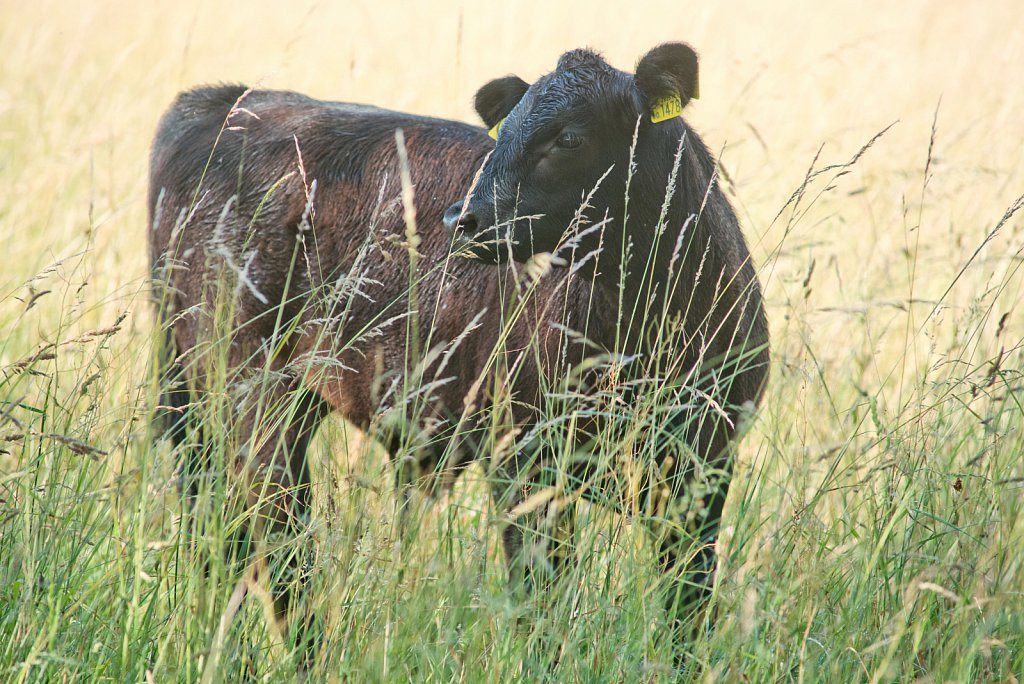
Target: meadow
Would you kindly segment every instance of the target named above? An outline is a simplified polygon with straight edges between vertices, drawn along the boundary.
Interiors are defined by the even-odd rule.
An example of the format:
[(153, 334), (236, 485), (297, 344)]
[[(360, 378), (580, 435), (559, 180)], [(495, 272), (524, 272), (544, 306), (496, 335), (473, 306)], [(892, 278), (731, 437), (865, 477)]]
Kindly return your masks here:
[[(649, 47), (666, 40), (686, 40), (701, 54), (701, 97), (684, 114), (720, 158), (723, 184), (739, 216), (760, 274), (772, 333), (773, 366), (764, 401), (742, 441), (724, 523), (712, 629), (698, 631), (680, 664), (670, 655), (654, 560), (638, 526), (596, 507), (583, 507), (579, 561), (558, 592), (525, 599), (507, 588), (493, 514), (477, 469), (425, 513), (409, 548), (395, 539), (393, 478), (380, 452), (338, 418), (322, 426), (313, 445), (318, 559), (311, 609), (325, 624), (323, 657), (307, 675), (313, 681), (936, 681), (1017, 681), (1024, 676), (1024, 162), (1024, 17), (1013, 1), (870, 3), (651, 2), (627, 8), (617, 3), (420, 3), (0, 2), (0, 367), (0, 681), (288, 681), (296, 676), (297, 649), (270, 619), (265, 590), (214, 561), (207, 575), (184, 536), (171, 448), (148, 428), (158, 398), (152, 365), (154, 316), (148, 281), (146, 196), (149, 147), (158, 119), (178, 91), (199, 83), (235, 82), (473, 122), (472, 95), (488, 79), (514, 72), (529, 81), (550, 70), (561, 52), (587, 44), (627, 71)], [(226, 532), (214, 525), (207, 544), (210, 558)]]

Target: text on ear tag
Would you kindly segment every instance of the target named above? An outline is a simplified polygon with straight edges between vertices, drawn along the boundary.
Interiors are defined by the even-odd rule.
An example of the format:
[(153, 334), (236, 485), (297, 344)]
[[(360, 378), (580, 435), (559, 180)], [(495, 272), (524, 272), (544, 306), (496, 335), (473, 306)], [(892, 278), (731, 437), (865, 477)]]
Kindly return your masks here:
[(683, 111), (681, 100), (677, 93), (657, 99), (653, 104), (651, 110), (651, 121), (655, 124), (681, 115)]
[(504, 117), (494, 125), (488, 132), (488, 134), (492, 139), (497, 140), (500, 129), (506, 119)]

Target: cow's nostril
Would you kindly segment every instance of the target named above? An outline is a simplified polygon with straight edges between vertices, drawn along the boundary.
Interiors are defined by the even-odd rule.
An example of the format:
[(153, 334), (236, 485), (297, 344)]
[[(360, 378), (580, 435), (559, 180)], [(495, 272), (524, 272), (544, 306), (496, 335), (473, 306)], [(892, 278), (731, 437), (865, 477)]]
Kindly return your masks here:
[(470, 213), (465, 213), (459, 221), (457, 228), (460, 229), (470, 236), (476, 236), (478, 229), (478, 223), (474, 214)]
[(443, 218), (443, 223), (446, 230), (449, 234), (453, 234), (457, 231), (462, 231), (473, 237), (477, 231), (477, 220), (474, 214), (468, 208), (464, 211), (462, 202), (457, 202), (449, 207), (444, 213)]

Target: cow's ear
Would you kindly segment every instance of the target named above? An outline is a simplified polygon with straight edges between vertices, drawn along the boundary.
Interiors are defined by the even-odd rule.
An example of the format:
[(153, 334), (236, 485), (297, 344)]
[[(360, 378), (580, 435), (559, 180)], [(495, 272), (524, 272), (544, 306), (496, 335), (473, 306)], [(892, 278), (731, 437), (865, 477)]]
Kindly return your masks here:
[(475, 95), (475, 108), (487, 128), (492, 128), (509, 114), (528, 89), (529, 85), (519, 77), (510, 75), (491, 81), (480, 88)]
[(686, 104), (699, 96), (698, 61), (697, 55), (689, 45), (682, 43), (665, 43), (654, 48), (640, 59), (635, 70), (635, 81), (651, 112), (653, 120), (657, 121), (669, 118), (666, 114), (678, 115)]

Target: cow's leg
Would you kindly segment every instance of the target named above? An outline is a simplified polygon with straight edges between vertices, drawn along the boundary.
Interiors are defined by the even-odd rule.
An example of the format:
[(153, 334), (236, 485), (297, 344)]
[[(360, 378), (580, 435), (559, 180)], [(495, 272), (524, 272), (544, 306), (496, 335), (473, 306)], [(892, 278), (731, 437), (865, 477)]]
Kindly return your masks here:
[(548, 587), (556, 582), (572, 564), (575, 554), (575, 503), (523, 481), (522, 477), (505, 468), (497, 468), (490, 479), (491, 494), (498, 512), (507, 518), (501, 532), (502, 543), (507, 565), (510, 584), (524, 588), (528, 592)]
[[(172, 439), (179, 457), (178, 475), (186, 506), (194, 512), (189, 518), (189, 529), (193, 534), (201, 523), (195, 506), (208, 490), (218, 515), (231, 530), (224, 550), (229, 571), (239, 574), (249, 563), (266, 561), (282, 579), (270, 587), (277, 619), (286, 621), (308, 579), (308, 544), (277, 543), (305, 533), (310, 506), (310, 481), (306, 453), (311, 437), (330, 407), (317, 394), (301, 388), (295, 380), (281, 373), (268, 374), (263, 378), (228, 385), (228, 421), (216, 420), (213, 402), (201, 407), (202, 388), (187, 389), (184, 371), (175, 365), (164, 382), (162, 402), (171, 413), (165, 421), (164, 432)], [(311, 646), (315, 636), (303, 620), (300, 641)], [(254, 547), (270, 540), (266, 547), (273, 550), (264, 558), (253, 557)], [(214, 434), (213, 423), (232, 427), (231, 434)], [(235, 471), (228, 479), (217, 477)], [(238, 498), (239, 484), (244, 495)], [(202, 568), (209, 571), (208, 561)]]
[[(203, 388), (191, 389), (185, 369), (176, 359), (173, 364), (164, 368), (161, 374), (160, 403), (155, 416), (154, 427), (160, 436), (168, 438), (172, 444), (176, 461), (175, 476), (185, 513), (185, 538), (190, 546), (197, 548), (204, 533), (204, 527), (212, 522), (213, 518), (232, 520), (237, 511), (224, 516), (224, 494), (231, 486), (224, 476), (229, 470), (223, 460), (214, 458), (224, 450), (224, 441), (209, 428), (211, 406), (202, 404)], [(230, 568), (241, 547), (248, 547), (246, 534), (237, 532), (230, 535), (224, 551), (224, 558)], [(202, 553), (199, 557), (199, 569), (208, 577), (212, 571), (214, 559)]]
[(666, 580), (666, 612), (674, 631), (678, 656), (682, 645), (696, 634), (703, 620), (705, 608), (713, 587), (716, 568), (716, 547), (722, 513), (731, 480), (732, 460), (729, 446), (734, 430), (731, 422), (709, 419), (697, 421), (687, 418), (683, 431), (695, 452), (667, 468), (670, 474), (660, 497), (650, 492), (654, 513), (649, 520), (661, 569)]
[[(554, 495), (553, 491), (540, 485), (528, 483), (505, 469), (495, 469), (490, 478), (491, 492), (498, 515), (505, 518), (501, 531), (501, 539), (506, 560), (510, 588), (522, 596), (539, 600), (526, 603), (544, 612), (558, 595), (559, 581), (571, 570), (575, 556), (575, 502)], [(529, 641), (528, 657), (524, 662), (524, 678), (529, 679), (547, 679), (559, 660), (562, 642), (557, 634), (548, 633), (543, 620), (536, 623), (525, 613), (520, 619), (520, 625), (535, 632)]]
[(201, 418), (197, 414), (199, 410), (193, 403), (193, 397), (187, 386), (185, 371), (177, 362), (163, 370), (161, 377), (160, 404), (155, 417), (154, 424), (158, 434), (171, 440), (177, 460), (176, 476), (179, 488), (189, 509), (194, 507), (200, 488), (201, 481), (210, 473), (209, 450), (200, 428)]
[(723, 478), (716, 482), (700, 483), (692, 482), (667, 508), (677, 508), (665, 518), (655, 517), (651, 525), (660, 567), (667, 581), (666, 610), (669, 620), (680, 637), (687, 637), (695, 633), (713, 586), (716, 567), (716, 546), (722, 511), (729, 487), (729, 478)]
[(318, 394), (303, 388), (294, 379), (282, 378), (261, 383), (246, 397), (238, 428), (238, 436), (243, 454), (239, 464), (243, 482), (248, 486), (246, 534), (257, 536), (268, 548), (267, 557), (249, 560), (265, 561), (278, 580), (270, 587), (277, 619), (298, 629), (296, 640), (303, 648), (308, 664), (319, 639), (307, 615), (296, 614), (310, 574), (311, 546), (308, 539), (299, 539), (298, 545), (290, 541), (307, 533), (311, 494), (307, 449), (313, 434), (331, 408)]

